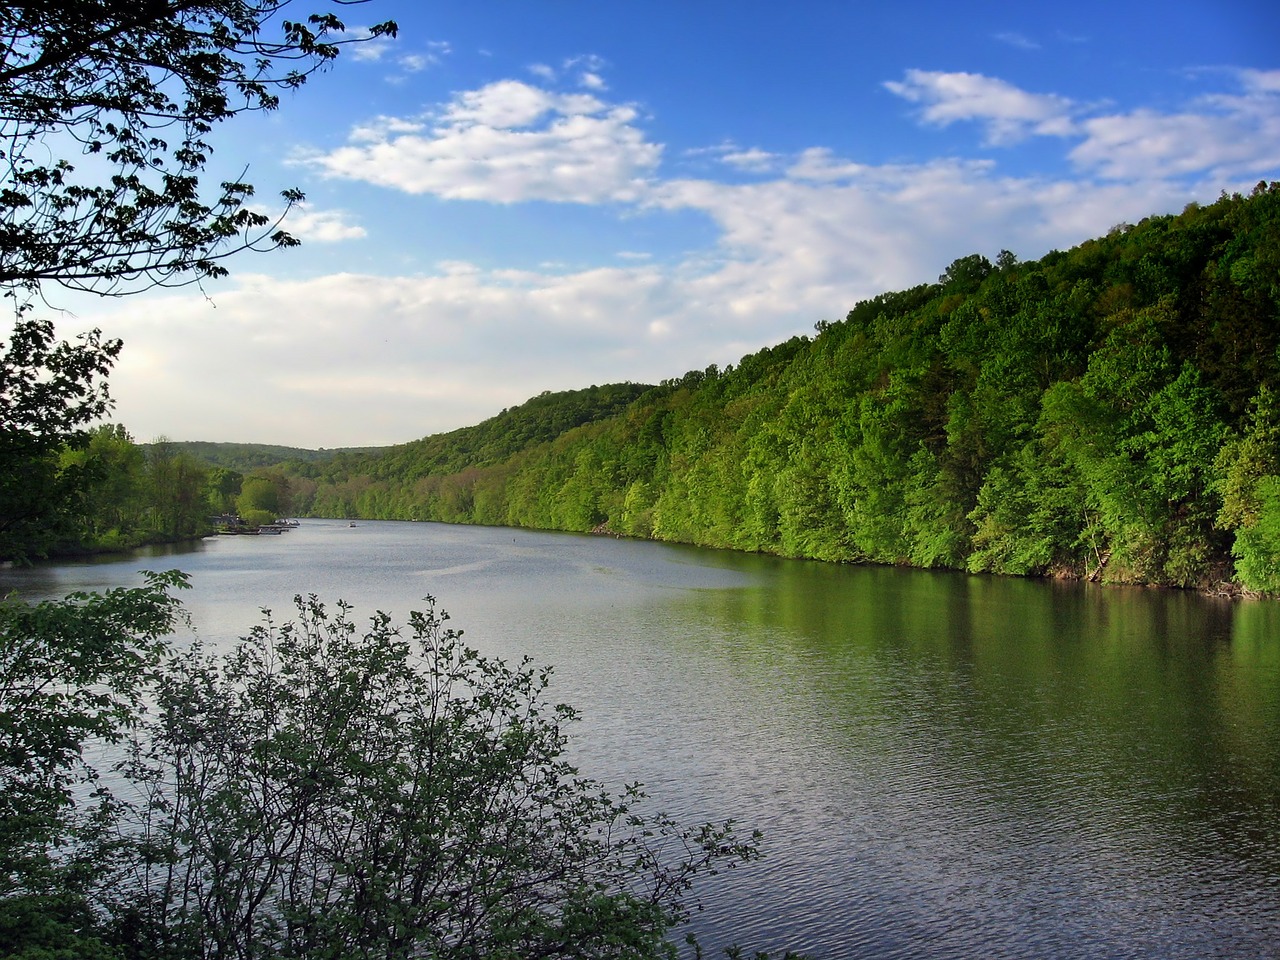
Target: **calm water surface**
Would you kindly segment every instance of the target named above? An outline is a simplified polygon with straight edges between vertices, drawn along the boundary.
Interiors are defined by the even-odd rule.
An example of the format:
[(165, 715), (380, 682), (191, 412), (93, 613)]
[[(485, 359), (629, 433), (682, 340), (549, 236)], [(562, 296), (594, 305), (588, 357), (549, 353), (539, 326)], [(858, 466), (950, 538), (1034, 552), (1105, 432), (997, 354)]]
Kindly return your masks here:
[(443, 525), (309, 521), (284, 537), (230, 538), (108, 562), (0, 572), (0, 588), (38, 597), (138, 583), (137, 570), (181, 568), (194, 578), (184, 600), (198, 632), (210, 643), (228, 643), (259, 621), (264, 606), (285, 617), (299, 592), (404, 616), (430, 593), (483, 651), (556, 665), (555, 696), (581, 708), (574, 749), (584, 773), (612, 783), (641, 779), (660, 806), (687, 821), (732, 818), (766, 833), (765, 860), (710, 882), (695, 925), (705, 943), (803, 949), (816, 958), (1280, 958), (1280, 604), (1234, 604), (1163, 592), (1096, 588), (800, 562), (607, 539)]

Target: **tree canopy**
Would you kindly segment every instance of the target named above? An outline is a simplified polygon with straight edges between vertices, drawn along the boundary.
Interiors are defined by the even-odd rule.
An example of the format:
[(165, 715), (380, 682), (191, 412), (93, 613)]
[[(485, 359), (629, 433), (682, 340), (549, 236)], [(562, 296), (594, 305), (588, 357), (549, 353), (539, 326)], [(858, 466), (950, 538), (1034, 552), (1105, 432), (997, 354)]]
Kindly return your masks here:
[[(286, 17), (289, 0), (56, 0), (0, 5), (0, 232), (0, 285), (12, 293), (37, 294), (49, 284), (116, 296), (150, 286), (182, 284), (225, 274), (222, 259), (240, 250), (288, 246), (296, 242), (267, 215), (249, 206), (253, 185), (239, 178), (211, 186), (200, 181), (212, 150), (210, 135), (216, 124), (245, 112), (276, 109), (281, 91), (294, 88), (338, 55), (340, 46), (397, 32), (393, 21), (376, 25), (363, 37), (346, 36), (343, 22), (332, 12), (313, 13), (293, 20)], [(283, 196), (286, 207), (303, 198), (292, 189)]]

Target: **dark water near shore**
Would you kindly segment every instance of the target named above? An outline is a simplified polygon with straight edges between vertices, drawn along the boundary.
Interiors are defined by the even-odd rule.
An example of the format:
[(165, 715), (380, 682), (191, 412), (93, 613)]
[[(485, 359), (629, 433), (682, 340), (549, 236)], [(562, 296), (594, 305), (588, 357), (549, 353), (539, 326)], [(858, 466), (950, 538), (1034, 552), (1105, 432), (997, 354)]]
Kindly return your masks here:
[(285, 617), (297, 592), (404, 615), (430, 593), (482, 651), (556, 665), (555, 695), (581, 709), (574, 749), (584, 773), (613, 783), (641, 779), (658, 804), (684, 820), (735, 819), (766, 833), (765, 860), (710, 882), (696, 924), (704, 943), (803, 949), (819, 959), (900, 957), (1117, 958), (1280, 957), (1280, 604), (1225, 602), (1180, 594), (817, 564), (598, 538), (442, 525), (310, 521), (284, 537), (234, 538), (96, 563), (0, 572), (0, 587), (35, 597), (138, 583), (137, 570), (179, 567), (194, 578), (184, 598), (198, 632), (210, 643), (229, 642), (258, 621), (264, 605)]

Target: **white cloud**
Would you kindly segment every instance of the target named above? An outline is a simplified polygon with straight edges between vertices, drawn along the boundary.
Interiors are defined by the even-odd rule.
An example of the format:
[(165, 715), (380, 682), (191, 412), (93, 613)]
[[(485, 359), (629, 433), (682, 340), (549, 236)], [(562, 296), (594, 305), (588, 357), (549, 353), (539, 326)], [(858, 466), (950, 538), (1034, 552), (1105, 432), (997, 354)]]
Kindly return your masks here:
[(757, 148), (751, 148), (746, 150), (727, 152), (721, 158), (724, 163), (745, 171), (761, 173), (769, 172), (775, 169), (777, 159), (776, 155)]
[(603, 92), (609, 89), (603, 73), (608, 64), (603, 58), (596, 55), (582, 55), (564, 59), (559, 69), (544, 63), (536, 63), (529, 66), (528, 71), (540, 81), (550, 84), (558, 81), (562, 75), (575, 74), (574, 81), (578, 86), (592, 91)]
[(349, 41), (356, 41), (345, 48), (344, 53), (359, 61), (374, 62), (381, 60), (392, 48), (395, 42), (393, 38), (385, 36), (373, 37), (371, 31), (367, 28), (354, 28), (346, 31), (339, 39)]
[[(318, 446), (397, 442), (478, 420), (547, 389), (578, 387), (646, 366), (636, 358), (645, 351), (650, 313), (665, 309), (654, 289), (662, 277), (646, 268), (598, 269), (561, 277), (529, 271), (487, 271), (454, 263), (448, 273), (418, 278), (341, 274), (300, 281), (245, 275), (234, 289), (218, 291), (213, 302), (190, 296), (149, 297), (103, 320), (129, 344), (113, 378), (119, 418), (142, 436), (279, 441)], [(653, 374), (664, 367), (661, 361), (647, 364)]]
[(995, 34), (993, 38), (1000, 42), (1019, 49), (1029, 51), (1040, 50), (1040, 44), (1022, 34), (1015, 31), (1004, 31)]
[(707, 157), (735, 169), (752, 173), (764, 173), (777, 172), (786, 162), (783, 156), (756, 147), (744, 148), (731, 141), (724, 141), (716, 145), (686, 149), (682, 155), (700, 161)]
[[(374, 63), (384, 61), (400, 43), (399, 39), (387, 36), (374, 37), (367, 27), (350, 28), (339, 36), (339, 40), (360, 42), (350, 43), (345, 52), (355, 60)], [(451, 44), (446, 41), (428, 41), (425, 45), (425, 50), (420, 52), (403, 53), (394, 59), (395, 66), (402, 72), (400, 76), (392, 76), (387, 79), (394, 81), (402, 80), (404, 74), (416, 73), (440, 64), (443, 57), (452, 52)]]
[(349, 214), (344, 211), (336, 210), (321, 211), (313, 209), (308, 205), (301, 205), (293, 210), (287, 217), (283, 225), (286, 230), (297, 238), (322, 243), (330, 243), (363, 238), (368, 234), (363, 227), (348, 221)]
[[(543, 89), (517, 81), (499, 81), (479, 89), (462, 93), (444, 111), (444, 124), (451, 126), (471, 126), (501, 128), (528, 127), (557, 108), (557, 96)], [(575, 112), (601, 106), (598, 101), (580, 102)]]
[(976, 121), (986, 124), (988, 142), (994, 144), (1013, 143), (1032, 134), (1067, 135), (1072, 131), (1072, 101), (1056, 95), (1028, 93), (1000, 79), (964, 72), (939, 72), (913, 69), (907, 71), (903, 81), (886, 81), (884, 87), (908, 101), (922, 105), (921, 117), (927, 123), (944, 127), (956, 121)]
[(1069, 155), (1077, 165), (1107, 178), (1133, 180), (1159, 175), (1173, 177), (1209, 171), (1227, 177), (1275, 169), (1280, 162), (1280, 117), (1263, 118), (1237, 112), (1224, 115), (1191, 114), (1165, 115), (1143, 109), (1127, 114), (1095, 118), (1083, 122), (1086, 137)]
[(643, 132), (634, 125), (636, 110), (628, 105), (610, 105), (589, 94), (563, 94), (508, 79), (457, 95), (435, 118), (381, 118), (353, 129), (348, 146), (301, 159), (328, 176), (361, 180), (413, 193), (432, 194), (448, 198), (511, 202), (534, 200), (585, 203), (636, 200), (660, 160), (662, 148), (647, 141)]
[(435, 64), (437, 61), (428, 56), (420, 54), (410, 54), (398, 58), (397, 63), (401, 68), (407, 72), (420, 72)]
[(788, 178), (799, 180), (828, 181), (845, 180), (863, 175), (872, 169), (863, 165), (837, 159), (829, 148), (809, 148), (801, 153), (787, 171)]
[(1239, 78), (1243, 87), (1250, 93), (1259, 94), (1280, 94), (1280, 70), (1265, 71), (1252, 69), (1239, 71)]
[(422, 122), (386, 116), (379, 116), (352, 128), (348, 138), (355, 142), (380, 142), (397, 135), (419, 133), (427, 128)]
[(1158, 176), (1206, 175), (1223, 179), (1264, 174), (1280, 166), (1280, 71), (1246, 70), (1235, 75), (1244, 93), (1203, 95), (1182, 113), (1167, 114), (1145, 109), (1091, 118), (1080, 123), (1085, 138), (1070, 152), (1070, 159), (1081, 168), (1112, 179), (1140, 179)]
[(607, 62), (603, 57), (593, 54), (584, 54), (567, 58), (564, 62), (565, 69), (573, 69), (578, 68), (599, 73), (607, 67)]
[(943, 126), (962, 120), (985, 124), (989, 144), (1009, 144), (1032, 135), (1079, 140), (1067, 155), (1079, 170), (1110, 179), (1142, 180), (1196, 176), (1226, 179), (1265, 172), (1280, 164), (1280, 71), (1242, 70), (1234, 74), (1242, 93), (1205, 95), (1175, 114), (1143, 109), (1107, 114), (1057, 95), (1029, 93), (998, 79), (970, 73), (946, 73), (910, 70), (902, 82), (886, 82), (886, 88), (921, 107), (921, 118), (927, 123)]

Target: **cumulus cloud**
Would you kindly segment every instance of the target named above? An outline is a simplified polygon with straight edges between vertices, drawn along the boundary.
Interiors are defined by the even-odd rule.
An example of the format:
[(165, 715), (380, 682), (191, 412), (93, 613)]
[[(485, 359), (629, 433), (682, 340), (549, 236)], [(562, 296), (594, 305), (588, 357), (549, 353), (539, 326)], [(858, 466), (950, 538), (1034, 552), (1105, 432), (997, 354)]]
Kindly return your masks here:
[(599, 92), (608, 91), (608, 85), (603, 75), (608, 63), (602, 58), (596, 55), (582, 55), (564, 59), (559, 68), (543, 63), (536, 63), (529, 66), (528, 71), (539, 80), (548, 84), (554, 83), (566, 75), (570, 75), (572, 80), (577, 86)]
[(1253, 69), (1247, 69), (1239, 72), (1238, 76), (1243, 87), (1250, 93), (1269, 95), (1280, 94), (1280, 70), (1265, 71)]
[(756, 148), (751, 148), (746, 150), (737, 150), (725, 153), (722, 157), (722, 161), (726, 164), (745, 171), (758, 173), (771, 172), (775, 167), (777, 158), (775, 154)]
[(1178, 176), (1209, 171), (1225, 177), (1275, 169), (1280, 162), (1280, 116), (1260, 117), (1247, 112), (1233, 111), (1223, 114), (1191, 114), (1167, 115), (1141, 109), (1127, 114), (1095, 118), (1084, 122), (1085, 139), (1069, 153), (1072, 160), (1081, 167), (1111, 179), (1141, 179), (1155, 172), (1165, 176)]
[(1070, 152), (1070, 159), (1080, 167), (1112, 179), (1140, 179), (1156, 173), (1165, 176), (1200, 174), (1225, 179), (1273, 172), (1280, 164), (1280, 71), (1247, 70), (1236, 73), (1240, 93), (1204, 95), (1183, 112), (1168, 114), (1145, 109), (1089, 118), (1080, 125), (1085, 138)]
[(756, 147), (745, 148), (731, 141), (724, 141), (715, 145), (686, 149), (681, 155), (705, 166), (705, 160), (712, 160), (719, 164), (744, 172), (760, 174), (779, 172), (788, 161), (784, 156)]
[(803, 150), (787, 171), (788, 177), (794, 180), (833, 181), (846, 180), (866, 174), (871, 168), (864, 165), (836, 158), (830, 149), (817, 147)]
[(685, 264), (683, 294), (694, 307), (667, 321), (676, 330), (711, 311), (733, 317), (745, 338), (776, 324), (842, 315), (856, 300), (930, 279), (954, 258), (976, 252), (993, 257), (997, 250), (982, 249), (984, 237), (1032, 256), (1101, 232), (1119, 219), (1134, 219), (1176, 202), (1177, 189), (1166, 185), (1143, 190), (1002, 177), (990, 162), (947, 160), (915, 165), (858, 166), (824, 155), (807, 157), (806, 176), (738, 186), (698, 180), (672, 181), (655, 190), (654, 203), (671, 210), (699, 210), (715, 221), (721, 240), (716, 250)]
[(401, 134), (417, 134), (427, 129), (424, 123), (409, 119), (385, 116), (378, 116), (352, 128), (348, 140), (359, 143), (378, 143)]
[(506, 203), (530, 200), (584, 203), (636, 200), (660, 160), (662, 147), (649, 141), (635, 123), (638, 111), (628, 104), (609, 104), (587, 93), (559, 93), (512, 79), (461, 93), (434, 115), (421, 118), (381, 118), (353, 129), (348, 146), (301, 159), (327, 176), (361, 180), (418, 194)]
[(1073, 128), (1071, 117), (1073, 106), (1069, 99), (1055, 95), (1030, 93), (999, 79), (966, 72), (942, 72), (913, 69), (907, 71), (903, 80), (884, 82), (886, 88), (904, 99), (921, 105), (921, 117), (927, 123), (944, 127), (958, 121), (978, 121), (986, 126), (988, 142), (994, 144), (1012, 143), (1034, 134), (1067, 135)]
[(419, 54), (411, 54), (400, 57), (396, 62), (405, 72), (419, 72), (426, 69), (434, 63), (433, 59), (425, 55)]
[(283, 224), (284, 228), (295, 237), (312, 242), (331, 243), (363, 238), (367, 235), (365, 228), (349, 221), (349, 213), (339, 210), (316, 210), (307, 205), (301, 205), (290, 213)]
[(359, 61), (372, 62), (379, 61), (391, 51), (396, 39), (386, 36), (374, 37), (368, 27), (355, 27), (347, 30), (336, 39), (340, 41), (361, 41), (356, 43), (352, 43), (346, 48), (346, 54)]
[(1056, 95), (1030, 93), (999, 79), (970, 73), (949, 73), (909, 70), (903, 80), (884, 83), (891, 92), (921, 106), (920, 117), (925, 123), (942, 126), (966, 120), (985, 125), (987, 143), (1008, 145), (1034, 135), (1078, 141), (1067, 155), (1079, 170), (1109, 179), (1135, 180), (1189, 176), (1225, 179), (1273, 170), (1280, 161), (1280, 71), (1243, 70), (1235, 72), (1238, 93), (1204, 95), (1180, 112), (1170, 113), (1144, 109), (1110, 113)]
[(588, 89), (600, 91), (607, 90), (607, 84), (603, 77), (603, 72), (607, 66), (607, 62), (602, 57), (592, 54), (588, 54), (567, 59), (564, 64), (565, 71), (575, 73), (578, 85)]
[[(433, 277), (397, 277), (339, 274), (297, 281), (248, 274), (210, 300), (175, 294), (139, 301), (104, 320), (130, 344), (113, 377), (119, 419), (153, 434), (215, 439), (280, 440), (317, 447), (398, 442), (490, 416), (541, 391), (624, 378), (626, 369), (657, 373), (665, 364), (636, 360), (645, 349), (644, 325), (670, 307), (660, 273), (643, 267), (589, 270), (561, 277), (532, 271), (489, 271), (456, 262)], [(237, 360), (208, 377), (210, 359), (231, 351)]]
[(369, 28), (359, 27), (346, 30), (337, 39), (347, 41), (359, 40), (347, 48), (349, 54), (354, 60), (372, 63), (391, 62), (398, 72), (386, 78), (393, 82), (403, 81), (407, 75), (420, 72), (440, 64), (445, 56), (452, 52), (451, 44), (446, 41), (427, 41), (424, 49), (414, 52), (405, 52), (393, 57), (392, 53), (399, 48), (400, 42), (397, 38), (386, 36), (373, 37)]

